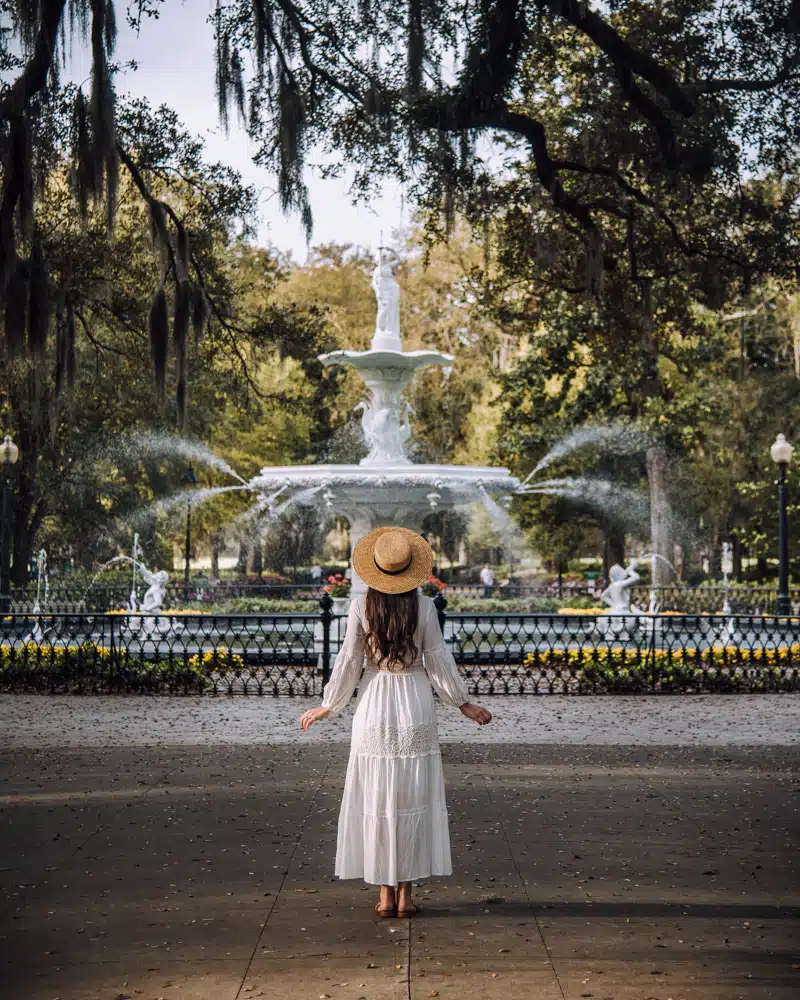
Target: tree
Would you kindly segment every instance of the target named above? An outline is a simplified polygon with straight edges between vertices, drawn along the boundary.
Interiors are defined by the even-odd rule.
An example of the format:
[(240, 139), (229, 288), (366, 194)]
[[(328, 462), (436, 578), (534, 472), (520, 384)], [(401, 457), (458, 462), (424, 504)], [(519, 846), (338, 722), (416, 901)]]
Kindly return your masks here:
[[(350, 3), (279, 3), (276, 23), (261, 23), (245, 2), (220, 5), (217, 23), (221, 65), (230, 66), (231, 95), (240, 79), (232, 53), (256, 47), (262, 67), (251, 80), (249, 129), (261, 140), (264, 158), (283, 168), (288, 146), (281, 138), (292, 134), (298, 170), (307, 137), (325, 137), (331, 154), (361, 167), (357, 184), (367, 192), (377, 177), (391, 173), (405, 180), (426, 211), (430, 239), (446, 234), (460, 206), (475, 227), (489, 229), (494, 265), (485, 267), (484, 288), (498, 306), (494, 316), (501, 324), (515, 320), (531, 328), (543, 297), (565, 293), (593, 298), (599, 311), (622, 319), (611, 342), (624, 357), (637, 411), (661, 422), (660, 405), (675, 406), (674, 381), (687, 378), (686, 370), (664, 377), (664, 346), (672, 332), (659, 324), (690, 313), (692, 302), (715, 309), (769, 277), (794, 278), (800, 232), (797, 207), (800, 118), (794, 97), (800, 73), (800, 11), (795, 0), (719, 4), (709, 0), (676, 0), (666, 4), (615, 3), (603, 14), (573, 0), (531, 5), (499, 0), (489, 3), (375, 5), (360, 19)], [(671, 554), (668, 484), (669, 440), (650, 419), (651, 444), (646, 454), (653, 545), (667, 559)], [(266, 67), (291, 100), (274, 103), (257, 100)], [(499, 140), (506, 152), (502, 173), (487, 169), (482, 156), (490, 140)], [(404, 65), (396, 58), (398, 37), (407, 49)]]
[[(120, 183), (115, 235), (109, 236), (104, 216), (91, 210), (85, 222), (75, 215), (65, 170), (52, 170), (35, 212), (41, 250), (48, 261), (48, 296), (60, 306), (55, 339), (39, 342), (33, 355), (28, 351), (0, 355), (3, 425), (13, 431), (21, 450), (15, 490), (14, 579), (24, 579), (32, 550), (45, 539), (54, 556), (60, 551), (87, 566), (129, 546), (130, 519), (138, 509), (136, 527), (161, 561), (168, 552), (169, 526), (156, 510), (144, 517), (142, 508), (180, 486), (186, 466), (129, 443), (137, 428), (166, 432), (177, 420), (179, 386), (191, 376), (197, 394), (184, 425), (188, 436), (211, 439), (221, 420), (251, 431), (255, 414), (263, 437), (280, 438), (283, 457), (293, 460), (308, 448), (307, 435), (299, 444), (285, 429), (297, 426), (303, 398), (317, 392), (317, 381), (309, 391), (301, 363), (291, 361), (291, 352), (319, 342), (320, 328), (314, 314), (276, 305), (272, 292), (284, 274), (273, 255), (251, 252), (238, 238), (253, 206), (251, 193), (228, 168), (204, 162), (199, 145), (185, 134), (168, 108), (152, 113), (145, 103), (121, 106), (120, 117), (132, 138), (149, 188), (189, 217), (185, 230), (220, 318), (201, 332), (191, 356), (179, 355), (172, 370), (164, 370), (164, 396), (155, 389), (148, 371), (150, 288), (159, 268), (147, 230), (147, 210), (132, 179)], [(212, 509), (196, 508), (196, 536), (219, 529)], [(197, 470), (203, 486), (219, 485), (219, 478)], [(218, 505), (234, 514), (242, 499)]]
[[(795, 98), (800, 71), (800, 9), (794, 0), (743, 0), (727, 5), (708, 0), (680, 0), (654, 5), (622, 0), (600, 12), (577, 0), (422, 3), (361, 5), (354, 0), (278, 0), (274, 3), (233, 0), (218, 4), (215, 19), (220, 107), (223, 114), (236, 107), (260, 147), (260, 159), (278, 172), (284, 204), (308, 208), (302, 181), (303, 160), (311, 142), (324, 142), (339, 162), (358, 165), (358, 188), (369, 193), (378, 177), (391, 173), (407, 181), (418, 200), (451, 220), (461, 198), (485, 217), (493, 210), (484, 193), (491, 182), (478, 138), (506, 137), (518, 162), (525, 163), (531, 183), (519, 191), (521, 218), (530, 218), (532, 185), (554, 210), (564, 237), (580, 248), (571, 258), (571, 284), (595, 285), (604, 271), (644, 265), (655, 232), (706, 271), (709, 286), (730, 263), (758, 269), (776, 266), (775, 236), (785, 249), (796, 246), (791, 191), (774, 202), (738, 185), (745, 173), (793, 171), (800, 117)], [(734, 202), (758, 239), (724, 229), (700, 232), (693, 224), (693, 205), (712, 204), (721, 198)], [(622, 223), (627, 237), (623, 245), (607, 232)], [(255, 55), (253, 74), (244, 73), (243, 52)], [(770, 234), (773, 217), (790, 222)]]
[[(742, 176), (794, 172), (800, 116), (795, 97), (800, 71), (800, 10), (796, 0), (675, 0), (657, 5), (619, 0), (600, 13), (578, 0), (551, 0), (527, 4), (517, 0), (375, 3), (367, 8), (356, 0), (218, 0), (213, 19), (217, 42), (216, 78), (221, 120), (237, 112), (259, 146), (259, 161), (276, 169), (283, 207), (298, 208), (312, 225), (302, 169), (310, 142), (327, 144), (342, 162), (359, 166), (358, 186), (367, 192), (387, 172), (409, 180), (420, 201), (451, 218), (461, 196), (490, 212), (483, 193), (489, 177), (476, 138), (505, 136), (528, 166), (530, 177), (558, 214), (560, 230), (579, 243), (591, 286), (623, 259), (636, 271), (656, 232), (669, 240), (715, 284), (730, 264), (763, 271), (796, 246), (791, 191), (772, 199), (739, 187)], [(48, 166), (32, 155), (42, 149), (41, 111), (50, 93), (60, 40), (67, 44), (74, 24), (92, 50), (92, 90), (89, 101), (76, 94), (76, 188), (81, 200), (103, 197), (112, 211), (119, 161), (130, 170), (129, 155), (116, 138), (112, 59), (116, 32), (113, 2), (74, 0), (68, 24), (66, 0), (3, 0), (15, 34), (0, 43), (2, 64), (20, 71), (0, 97), (7, 166), (2, 219), (5, 281), (16, 269), (17, 209), (29, 220), (25, 194), (35, 173)], [(692, 206), (712, 205), (720, 198), (735, 203), (747, 225), (734, 232), (723, 228), (700, 233), (693, 224)], [(145, 0), (129, 9), (129, 20), (157, 15), (160, 0)], [(624, 223), (626, 243), (606, 248), (606, 229)], [(252, 54), (253, 72), (245, 73), (246, 53)], [(13, 57), (13, 43), (21, 44), (22, 58)], [(775, 232), (772, 219), (785, 220)]]
[(321, 552), (330, 523), (317, 509), (308, 507), (293, 507), (276, 522), (268, 524), (264, 533), (264, 560), (267, 568), (280, 572), (289, 567), (295, 575), (299, 566), (308, 563), (316, 554)]
[[(566, 293), (547, 296), (537, 314), (540, 326), (530, 335), (527, 349), (501, 382), (504, 436), (498, 443), (499, 456), (524, 474), (534, 468), (555, 442), (572, 430), (585, 426), (620, 425), (620, 433), (596, 433), (596, 446), (552, 463), (540, 478), (551, 479), (559, 471), (584, 477), (588, 470), (617, 487), (637, 488), (640, 477), (646, 473), (650, 488), (650, 531), (647, 525), (647, 511), (631, 496), (617, 505), (614, 495), (586, 484), (565, 490), (582, 511), (593, 514), (594, 523), (602, 528), (617, 559), (623, 546), (618, 539), (619, 531), (650, 539), (654, 550), (671, 560), (671, 515), (663, 516), (665, 507), (671, 510), (666, 462), (691, 452), (703, 435), (703, 422), (712, 419), (716, 398), (708, 366), (724, 353), (724, 341), (685, 297), (681, 302), (673, 295), (653, 301), (653, 326), (643, 324), (627, 293), (630, 287), (621, 281), (596, 300), (578, 300)], [(564, 504), (542, 498), (530, 502), (549, 525), (567, 515)], [(654, 475), (654, 455), (664, 460), (657, 480)], [(653, 532), (654, 511), (664, 518), (656, 524), (665, 534)]]

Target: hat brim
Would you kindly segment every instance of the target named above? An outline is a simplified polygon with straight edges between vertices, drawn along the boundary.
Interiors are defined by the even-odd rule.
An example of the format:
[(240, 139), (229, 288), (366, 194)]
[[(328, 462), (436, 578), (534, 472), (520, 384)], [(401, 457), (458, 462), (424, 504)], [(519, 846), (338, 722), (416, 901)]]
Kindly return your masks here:
[[(410, 529), (393, 526), (388, 526), (375, 529), (360, 539), (353, 550), (353, 568), (360, 578), (372, 589), (389, 594), (399, 594), (414, 590), (431, 575), (434, 562), (434, 554), (429, 544), (416, 532)], [(391, 531), (401, 532), (405, 535), (411, 549), (411, 560), (408, 567), (399, 574), (388, 574), (382, 571), (375, 561), (374, 555), (376, 542), (384, 534)]]

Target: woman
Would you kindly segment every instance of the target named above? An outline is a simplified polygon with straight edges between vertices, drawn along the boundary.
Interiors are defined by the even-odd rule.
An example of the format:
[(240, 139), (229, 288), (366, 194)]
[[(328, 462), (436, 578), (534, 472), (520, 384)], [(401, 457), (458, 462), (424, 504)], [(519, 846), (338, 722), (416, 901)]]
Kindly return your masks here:
[(418, 909), (410, 897), (413, 880), (452, 873), (447, 811), (432, 685), (442, 700), (482, 726), (492, 720), (487, 709), (469, 702), (467, 688), (444, 641), (432, 599), (419, 595), (417, 587), (430, 576), (434, 553), (423, 537), (405, 528), (388, 527), (375, 530), (360, 540), (353, 553), (353, 567), (369, 588), (366, 597), (355, 598), (350, 608), (346, 636), (323, 694), (322, 707), (306, 711), (300, 720), (303, 729), (346, 707), (360, 678), (365, 655), (367, 664), (354, 715), (351, 748), (338, 827), (335, 873), (339, 878), (361, 878), (382, 888), (376, 910), (380, 916), (412, 916)]

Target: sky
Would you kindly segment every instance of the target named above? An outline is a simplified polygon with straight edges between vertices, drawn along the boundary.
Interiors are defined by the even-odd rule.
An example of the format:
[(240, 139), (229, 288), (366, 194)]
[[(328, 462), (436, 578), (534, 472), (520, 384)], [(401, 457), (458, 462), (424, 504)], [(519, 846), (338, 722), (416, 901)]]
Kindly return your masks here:
[[(114, 59), (120, 63), (136, 60), (139, 69), (119, 75), (114, 83), (119, 94), (147, 98), (151, 105), (167, 104), (175, 110), (188, 130), (204, 138), (207, 160), (225, 162), (239, 171), (245, 181), (260, 191), (258, 240), (290, 252), (297, 263), (304, 263), (307, 253), (305, 234), (298, 215), (284, 216), (278, 204), (275, 176), (252, 163), (252, 145), (232, 114), (230, 131), (227, 137), (218, 121), (214, 79), (214, 49), (213, 28), (207, 21), (215, 0), (171, 0), (163, 6), (159, 20), (145, 20), (138, 36), (124, 23), (124, 4), (118, 4), (119, 32)], [(354, 206), (348, 192), (348, 178), (323, 179), (308, 168), (306, 177), (314, 220), (311, 244), (348, 243), (375, 248), (395, 230), (408, 226), (410, 209), (398, 184), (386, 183), (380, 196), (367, 205)], [(90, 70), (89, 48), (76, 37), (63, 79), (87, 80)], [(314, 162), (313, 152), (307, 160)]]

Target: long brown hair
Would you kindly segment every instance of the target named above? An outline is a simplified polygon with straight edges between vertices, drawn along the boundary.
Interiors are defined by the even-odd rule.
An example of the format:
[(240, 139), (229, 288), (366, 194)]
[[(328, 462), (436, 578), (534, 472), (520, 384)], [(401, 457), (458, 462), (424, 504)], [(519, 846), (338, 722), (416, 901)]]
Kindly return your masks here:
[(366, 646), (372, 660), (385, 669), (401, 670), (411, 665), (418, 653), (414, 638), (419, 616), (419, 600), (417, 590), (396, 594), (388, 594), (369, 588), (366, 595), (365, 612), (368, 629), (366, 636)]

